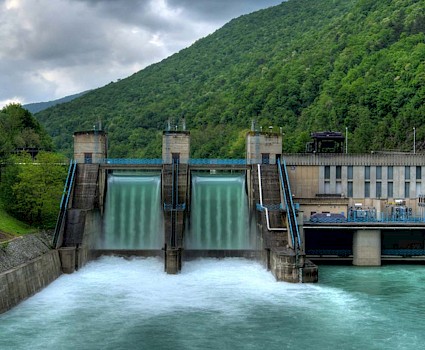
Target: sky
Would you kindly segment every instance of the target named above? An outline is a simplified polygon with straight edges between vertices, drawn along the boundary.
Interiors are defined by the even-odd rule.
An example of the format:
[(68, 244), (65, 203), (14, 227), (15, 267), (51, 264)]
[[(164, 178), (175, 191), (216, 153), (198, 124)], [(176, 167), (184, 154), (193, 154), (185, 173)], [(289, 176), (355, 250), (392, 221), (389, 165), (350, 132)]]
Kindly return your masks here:
[(48, 101), (102, 86), (130, 75), (177, 52), (218, 29), (233, 18), (264, 8), (280, 4), (283, 0), (0, 0), (0, 108), (11, 102), (27, 103)]

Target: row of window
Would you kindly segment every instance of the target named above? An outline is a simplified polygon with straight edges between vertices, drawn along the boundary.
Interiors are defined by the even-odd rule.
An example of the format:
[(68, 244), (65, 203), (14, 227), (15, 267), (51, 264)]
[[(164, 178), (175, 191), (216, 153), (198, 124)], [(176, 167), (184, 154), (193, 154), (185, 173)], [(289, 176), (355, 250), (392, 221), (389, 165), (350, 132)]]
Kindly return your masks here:
[[(375, 166), (375, 180), (382, 180), (382, 166)], [(371, 176), (371, 166), (364, 166), (364, 180), (370, 180)], [(384, 167), (387, 171), (387, 180), (393, 180), (394, 172), (393, 166)], [(404, 176), (405, 180), (411, 180), (411, 166), (405, 166)], [(415, 169), (416, 180), (421, 180), (422, 176), (422, 166), (416, 166)], [(353, 166), (347, 166), (347, 179), (352, 181), (353, 177)], [(342, 178), (342, 166), (336, 166), (336, 178), (337, 180)], [(330, 166), (325, 166), (325, 171), (324, 178), (328, 180), (330, 177)]]

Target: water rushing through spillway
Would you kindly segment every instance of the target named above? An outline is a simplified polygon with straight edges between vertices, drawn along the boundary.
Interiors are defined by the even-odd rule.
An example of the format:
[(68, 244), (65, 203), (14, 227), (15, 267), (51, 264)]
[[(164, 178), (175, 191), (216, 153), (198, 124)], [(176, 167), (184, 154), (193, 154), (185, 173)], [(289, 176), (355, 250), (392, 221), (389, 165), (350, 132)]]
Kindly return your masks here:
[(218, 249), (223, 250), (236, 249), (248, 249), (253, 248), (253, 239), (250, 233), (248, 203), (245, 184), (245, 174), (227, 175), (204, 175), (198, 174), (192, 176), (192, 188), (190, 222), (190, 226), (185, 238), (185, 249)]
[(238, 259), (208, 259), (185, 262), (181, 275), (164, 275), (162, 261), (154, 258), (129, 260), (113, 257), (104, 257), (71, 275), (63, 275), (41, 292), (0, 317), (0, 346), (1, 350), (40, 349), (103, 349), (153, 349), (334, 349), (422, 349), (425, 342), (424, 304), (425, 283), (424, 266), (387, 266), (380, 268), (333, 267), (327, 266), (321, 267), (319, 284), (292, 284), (275, 282), (272, 275), (255, 262)]
[(163, 245), (163, 217), (161, 205), (161, 180), (160, 175), (150, 174), (142, 174), (135, 172), (128, 172), (126, 173), (116, 173), (109, 175), (107, 194), (105, 203), (104, 224), (103, 234), (99, 235), (96, 245), (97, 249), (161, 249)]

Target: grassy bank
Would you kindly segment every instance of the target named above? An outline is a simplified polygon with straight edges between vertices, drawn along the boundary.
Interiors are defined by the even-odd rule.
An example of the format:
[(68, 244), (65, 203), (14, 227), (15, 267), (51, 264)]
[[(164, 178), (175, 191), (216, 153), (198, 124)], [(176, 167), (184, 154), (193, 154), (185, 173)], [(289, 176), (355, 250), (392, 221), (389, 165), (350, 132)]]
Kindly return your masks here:
[(16, 236), (24, 234), (36, 232), (38, 230), (14, 218), (6, 212), (4, 208), (4, 204), (0, 201), (0, 239), (2, 233), (9, 236)]

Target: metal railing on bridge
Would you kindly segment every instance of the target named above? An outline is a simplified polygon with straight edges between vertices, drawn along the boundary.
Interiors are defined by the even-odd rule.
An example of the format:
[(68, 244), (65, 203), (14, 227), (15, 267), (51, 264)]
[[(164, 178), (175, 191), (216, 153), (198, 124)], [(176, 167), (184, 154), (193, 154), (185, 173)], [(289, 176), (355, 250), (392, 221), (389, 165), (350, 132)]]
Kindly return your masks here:
[(402, 217), (404, 218), (383, 215), (379, 218), (341, 218), (340, 216), (336, 217), (331, 216), (327, 217), (315, 218), (309, 220), (310, 222), (315, 223), (425, 223), (425, 218), (422, 216), (414, 216)]
[(307, 255), (321, 255), (319, 256), (326, 255), (330, 255), (342, 257), (348, 257), (353, 254), (353, 253), (352, 249), (307, 249), (306, 252)]
[(189, 164), (192, 165), (245, 165), (247, 164), (246, 159), (199, 159), (193, 158), (195, 159), (189, 159)]
[(162, 159), (146, 159), (126, 158), (104, 158), (102, 162), (103, 164), (118, 165), (162, 165), (163, 163)]
[(382, 255), (402, 256), (403, 257), (421, 256), (425, 256), (425, 249), (382, 249), (381, 254)]
[[(160, 159), (148, 159), (126, 158), (106, 158), (102, 160), (102, 164), (119, 165), (162, 165), (164, 160)], [(202, 159), (192, 158), (188, 160), (190, 165), (246, 165), (247, 163), (245, 159)]]

